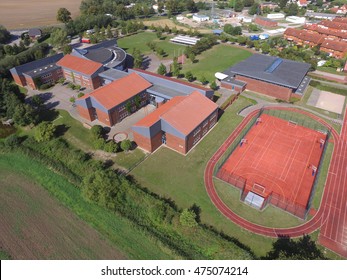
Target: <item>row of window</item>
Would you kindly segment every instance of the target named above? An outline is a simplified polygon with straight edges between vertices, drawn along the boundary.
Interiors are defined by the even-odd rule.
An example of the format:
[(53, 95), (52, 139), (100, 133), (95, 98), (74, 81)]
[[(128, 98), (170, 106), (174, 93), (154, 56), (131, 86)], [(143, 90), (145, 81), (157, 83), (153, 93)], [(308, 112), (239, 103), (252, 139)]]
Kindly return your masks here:
[(193, 146), (200, 140), (201, 136), (199, 134), (195, 139), (194, 137)]
[(41, 76), (42, 79), (47, 78), (52, 76), (52, 73), (49, 73)]

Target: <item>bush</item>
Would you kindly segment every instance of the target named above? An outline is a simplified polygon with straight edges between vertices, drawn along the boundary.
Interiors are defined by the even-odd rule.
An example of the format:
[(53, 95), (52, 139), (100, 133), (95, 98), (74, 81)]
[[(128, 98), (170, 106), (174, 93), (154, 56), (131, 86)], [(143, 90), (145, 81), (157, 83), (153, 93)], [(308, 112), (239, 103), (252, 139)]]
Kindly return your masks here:
[(192, 210), (184, 209), (180, 216), (180, 222), (183, 226), (190, 227), (196, 227), (198, 224), (196, 220), (196, 215)]
[(37, 126), (35, 130), (34, 137), (37, 142), (46, 142), (52, 139), (53, 139), (56, 130), (56, 126), (53, 123), (49, 122), (42, 122)]
[(105, 143), (104, 148), (105, 151), (111, 153), (116, 153), (118, 150), (118, 144), (115, 142), (111, 140), (112, 141), (108, 141), (110, 142)]
[(40, 90), (45, 90), (51, 88), (53, 85), (49, 83), (48, 84), (44, 84), (40, 86), (39, 87)]
[(127, 140), (122, 141), (120, 145), (120, 146), (122, 150), (127, 152), (128, 151), (129, 151), (132, 145), (131, 141), (129, 139), (125, 139)]
[(98, 150), (104, 150), (105, 145), (106, 143), (104, 139), (102, 138), (98, 138), (94, 140), (93, 143), (93, 147)]
[(75, 97), (70, 97), (69, 101), (72, 103), (75, 103), (76, 99)]
[(218, 88), (218, 87), (215, 81), (212, 81), (210, 85), (210, 88), (213, 90), (217, 90)]
[(5, 138), (4, 142), (6, 146), (11, 147), (17, 147), (21, 142), (21, 138), (14, 134), (11, 135), (6, 138)]
[(80, 98), (84, 96), (84, 93), (80, 92), (78, 94), (78, 98)]
[(91, 132), (92, 134), (94, 139), (102, 138), (104, 135), (104, 130), (102, 126), (100, 125), (95, 125), (91, 128)]

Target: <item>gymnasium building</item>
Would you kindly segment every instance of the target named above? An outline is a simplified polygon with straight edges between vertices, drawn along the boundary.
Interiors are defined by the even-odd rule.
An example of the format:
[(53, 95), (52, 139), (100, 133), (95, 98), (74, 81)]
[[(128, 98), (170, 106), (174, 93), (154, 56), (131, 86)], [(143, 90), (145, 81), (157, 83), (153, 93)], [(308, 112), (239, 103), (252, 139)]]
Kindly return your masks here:
[(281, 100), (288, 101), (293, 97), (300, 98), (303, 96), (310, 80), (307, 74), (311, 66), (310, 64), (280, 58), (276, 57), (258, 54), (254, 54), (254, 55), (230, 68), (223, 72), (224, 75), (221, 80), (221, 87), (230, 89), (241, 92), (245, 89), (267, 95)]

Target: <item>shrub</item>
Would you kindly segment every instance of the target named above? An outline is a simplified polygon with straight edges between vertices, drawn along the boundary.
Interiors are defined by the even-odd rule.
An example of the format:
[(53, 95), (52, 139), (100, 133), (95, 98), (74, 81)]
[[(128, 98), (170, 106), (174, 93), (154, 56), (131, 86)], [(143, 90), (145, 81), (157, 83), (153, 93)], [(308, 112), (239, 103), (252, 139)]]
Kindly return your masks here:
[(132, 145), (131, 141), (129, 139), (125, 139), (127, 140), (122, 141), (120, 145), (120, 146), (122, 150), (127, 152), (128, 151), (129, 151)]
[(104, 139), (102, 138), (96, 138), (98, 139), (94, 139), (93, 144), (94, 148), (98, 150), (104, 150), (105, 145), (106, 143)]
[(91, 132), (92, 134), (94, 139), (97, 139), (103, 137), (104, 133), (104, 130), (102, 126), (100, 125), (95, 125), (91, 128)]
[(52, 84), (48, 83), (49, 84), (44, 84), (39, 87), (40, 90), (44, 90), (48, 89), (52, 87)]
[(180, 222), (183, 226), (190, 227), (196, 227), (198, 224), (196, 220), (196, 215), (192, 210), (184, 209), (181, 214), (180, 217)]
[(70, 97), (69, 101), (72, 103), (74, 103), (76, 100), (76, 98), (74, 97)]
[(37, 126), (35, 130), (34, 137), (37, 142), (45, 142), (51, 140), (54, 136), (56, 130), (56, 126), (53, 123), (49, 122), (42, 122)]
[(17, 147), (21, 142), (21, 138), (14, 134), (11, 135), (6, 138), (4, 142), (6, 146), (11, 147)]
[(78, 98), (80, 98), (84, 96), (84, 93), (80, 92), (78, 94)]
[(218, 88), (218, 87), (215, 81), (212, 81), (210, 85), (210, 88), (213, 90), (217, 90)]
[(105, 151), (111, 153), (116, 153), (118, 150), (118, 144), (115, 142), (111, 140), (112, 141), (108, 141), (110, 142), (105, 143), (104, 148)]

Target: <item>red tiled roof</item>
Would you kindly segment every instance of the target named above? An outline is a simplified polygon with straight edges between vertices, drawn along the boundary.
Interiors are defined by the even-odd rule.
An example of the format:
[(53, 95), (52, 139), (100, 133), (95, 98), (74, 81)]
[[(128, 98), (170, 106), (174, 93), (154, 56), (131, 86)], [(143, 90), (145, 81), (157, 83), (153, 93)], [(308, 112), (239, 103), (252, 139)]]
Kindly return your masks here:
[(343, 52), (347, 52), (347, 42), (337, 41), (326, 39), (325, 39), (321, 46), (323, 48), (329, 49), (335, 51)]
[(317, 25), (322, 25), (329, 28), (339, 30), (347, 30), (347, 23), (341, 22), (332, 21), (328, 20), (324, 20), (322, 21)]
[(211, 89), (194, 84), (177, 79), (168, 77), (151, 72), (136, 68), (136, 69), (133, 70), (140, 72), (157, 77), (159, 77), (163, 79), (171, 81), (185, 85), (196, 88), (201, 90), (208, 91)]
[(326, 36), (313, 32), (312, 32), (305, 30), (300, 30), (292, 28), (287, 28), (285, 32), (283, 33), (287, 36), (295, 37), (299, 39), (304, 42), (312, 42), (312, 43), (317, 45), (321, 44), (324, 39)]
[(74, 71), (90, 76), (92, 75), (103, 66), (101, 63), (96, 62), (89, 60), (81, 58), (68, 54), (61, 59), (61, 60), (57, 62), (57, 66), (58, 65), (64, 68), (67, 68)]
[(335, 18), (331, 21), (336, 22), (347, 23), (347, 18), (343, 17), (337, 17)]
[(161, 116), (161, 118), (167, 122), (177, 130), (185, 135), (189, 135), (196, 127), (218, 108), (217, 104), (216, 104), (209, 99), (204, 96), (200, 93), (196, 91), (192, 93)]
[(183, 100), (187, 96), (176, 96), (164, 104), (148, 115), (136, 123), (134, 126), (149, 127), (156, 123), (156, 122), (160, 120), (160, 117), (174, 106)]
[(135, 73), (131, 73), (131, 74), (125, 77), (115, 81), (96, 90), (89, 95), (99, 102), (103, 106), (108, 110), (109, 110), (131, 98), (143, 91), (152, 86), (152, 84), (147, 81), (139, 75)]
[(299, 0), (299, 3), (302, 5), (307, 4), (307, 0)]

